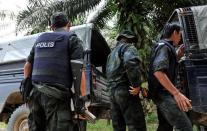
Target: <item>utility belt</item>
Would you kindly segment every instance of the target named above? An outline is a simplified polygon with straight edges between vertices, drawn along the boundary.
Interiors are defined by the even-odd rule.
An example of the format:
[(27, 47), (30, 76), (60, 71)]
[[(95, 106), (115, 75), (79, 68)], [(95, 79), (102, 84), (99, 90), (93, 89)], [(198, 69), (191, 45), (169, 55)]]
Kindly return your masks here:
[(40, 92), (53, 97), (64, 101), (69, 101), (73, 96), (73, 94), (71, 90), (66, 88), (60, 87), (62, 86), (58, 86), (50, 85), (49, 83), (33, 82), (33, 84), (34, 88), (38, 90)]
[(110, 82), (109, 86), (110, 84), (110, 89), (113, 93), (116, 89), (124, 89), (129, 90), (130, 88), (129, 89), (130, 84), (126, 81), (121, 82), (117, 81), (110, 81), (109, 84)]

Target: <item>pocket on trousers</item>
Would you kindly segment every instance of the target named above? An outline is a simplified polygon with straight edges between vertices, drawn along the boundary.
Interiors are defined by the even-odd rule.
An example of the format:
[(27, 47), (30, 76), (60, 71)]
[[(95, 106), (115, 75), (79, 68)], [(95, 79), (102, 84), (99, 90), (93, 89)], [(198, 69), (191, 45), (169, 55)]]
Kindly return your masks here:
[(61, 110), (57, 112), (57, 127), (58, 131), (62, 131), (69, 130), (71, 121), (71, 114), (69, 110)]

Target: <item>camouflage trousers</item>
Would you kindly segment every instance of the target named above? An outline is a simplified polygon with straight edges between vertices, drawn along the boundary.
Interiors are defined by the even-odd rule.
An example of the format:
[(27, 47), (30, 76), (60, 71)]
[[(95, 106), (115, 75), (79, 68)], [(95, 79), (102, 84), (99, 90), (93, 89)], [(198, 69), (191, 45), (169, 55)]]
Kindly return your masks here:
[(65, 101), (62, 101), (53, 97), (46, 95), (45, 94), (40, 92), (34, 88), (33, 93), (30, 100), (28, 104), (29, 105), (30, 113), (28, 117), (29, 131), (74, 131), (73, 128), (74, 128), (74, 124), (72, 120), (72, 115), (71, 110), (69, 105), (69, 101), (67, 104)]
[(165, 93), (161, 93), (159, 94), (158, 94), (157, 98), (153, 98), (154, 103), (157, 105), (158, 111), (158, 118), (163, 121), (163, 123), (159, 122), (160, 126), (159, 124), (157, 131), (168, 131), (173, 130), (172, 128), (173, 126), (176, 130), (177, 131), (193, 131), (191, 122), (185, 112), (181, 111), (178, 106), (176, 102), (173, 97), (169, 94)]
[(146, 131), (146, 125), (143, 110), (140, 100), (138, 96), (133, 96), (131, 95), (126, 87), (119, 87), (112, 91), (111, 94), (111, 101), (112, 115), (112, 119), (113, 127), (114, 131), (126, 131), (126, 126), (128, 127), (128, 131)]

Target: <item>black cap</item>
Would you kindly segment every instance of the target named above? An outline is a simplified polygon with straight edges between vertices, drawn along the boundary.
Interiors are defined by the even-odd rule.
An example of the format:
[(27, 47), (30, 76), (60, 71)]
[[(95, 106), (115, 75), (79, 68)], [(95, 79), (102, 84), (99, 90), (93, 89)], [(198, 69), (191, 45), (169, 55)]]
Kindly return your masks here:
[(51, 23), (51, 27), (52, 26), (56, 28), (64, 27), (69, 21), (66, 14), (62, 12), (57, 12), (53, 14), (50, 19)]
[(118, 36), (116, 40), (119, 41), (122, 37), (123, 39), (123, 37), (128, 39), (132, 42), (136, 43), (138, 40), (135, 34), (132, 32), (128, 30), (123, 30)]

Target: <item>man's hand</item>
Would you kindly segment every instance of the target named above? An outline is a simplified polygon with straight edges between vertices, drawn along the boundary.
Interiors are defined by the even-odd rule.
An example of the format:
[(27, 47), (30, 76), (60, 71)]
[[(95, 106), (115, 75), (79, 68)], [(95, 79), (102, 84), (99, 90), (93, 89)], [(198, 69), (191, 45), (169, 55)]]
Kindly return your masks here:
[(184, 47), (185, 47), (183, 43), (181, 46), (180, 44), (180, 46), (176, 51), (177, 56), (177, 60), (181, 60), (179, 59), (184, 56)]
[(140, 87), (131, 87), (130, 85), (131, 90), (129, 90), (130, 94), (134, 95), (134, 96), (139, 94), (140, 90)]
[(174, 99), (176, 100), (177, 104), (180, 109), (181, 110), (185, 112), (186, 112), (192, 109), (192, 106), (190, 102), (192, 101), (190, 100), (185, 96), (181, 93), (180, 92), (176, 92), (178, 93), (174, 94)]

